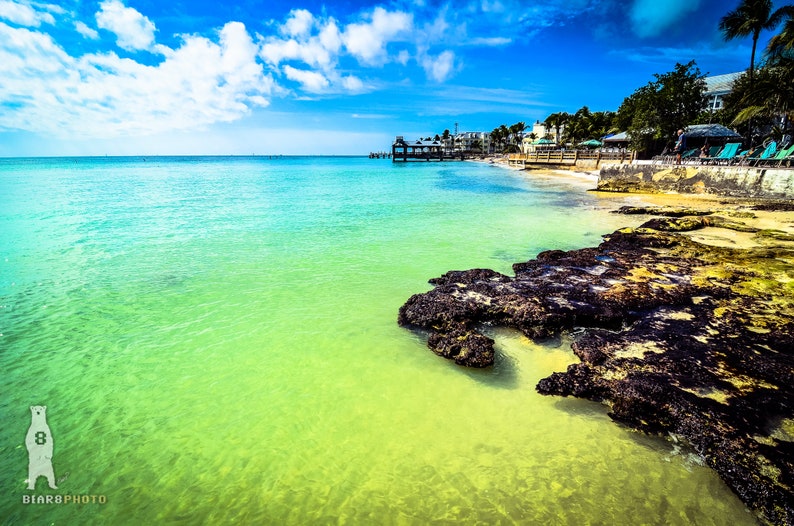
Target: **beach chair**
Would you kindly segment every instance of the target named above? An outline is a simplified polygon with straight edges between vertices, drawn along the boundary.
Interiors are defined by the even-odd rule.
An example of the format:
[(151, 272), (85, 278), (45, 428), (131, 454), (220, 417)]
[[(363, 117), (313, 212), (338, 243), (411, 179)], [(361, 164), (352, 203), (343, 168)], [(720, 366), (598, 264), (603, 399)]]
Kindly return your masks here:
[(710, 164), (729, 164), (733, 160), (737, 153), (741, 143), (726, 143), (717, 156), (704, 159), (704, 162)]
[(776, 153), (777, 149), (777, 142), (773, 141), (767, 145), (767, 146), (756, 159), (749, 161), (750, 166), (757, 166), (759, 162), (770, 158)]
[(698, 160), (699, 160), (701, 164), (705, 163), (707, 159), (715, 157), (719, 152), (722, 148), (719, 146), (711, 146), (705, 156), (698, 156)]
[(759, 158), (761, 154), (765, 151), (764, 147), (760, 145), (738, 153), (734, 159), (737, 165), (745, 165), (750, 163)]
[(788, 148), (785, 148), (778, 151), (776, 155), (763, 160), (759, 160), (756, 166), (781, 166), (787, 157), (794, 156), (794, 145), (792, 145)]

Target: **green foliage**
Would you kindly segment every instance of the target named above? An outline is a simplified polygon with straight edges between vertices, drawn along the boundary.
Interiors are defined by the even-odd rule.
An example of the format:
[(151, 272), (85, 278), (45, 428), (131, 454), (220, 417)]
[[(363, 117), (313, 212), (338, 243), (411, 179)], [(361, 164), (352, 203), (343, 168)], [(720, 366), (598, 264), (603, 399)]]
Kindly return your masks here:
[(758, 38), (762, 30), (771, 30), (780, 24), (783, 18), (790, 15), (791, 6), (786, 6), (772, 13), (772, 0), (742, 0), (738, 7), (728, 13), (721, 19), (719, 26), (726, 41), (743, 37), (751, 36), (753, 40), (749, 71), (751, 79), (755, 68), (755, 57)]
[(565, 129), (564, 140), (575, 145), (583, 141), (591, 139), (599, 139), (614, 129), (615, 112), (603, 111), (591, 112), (587, 106), (584, 106), (572, 115), (568, 115), (567, 121)]
[(769, 61), (765, 67), (758, 69), (752, 79), (748, 74), (743, 75), (735, 81), (732, 91), (724, 97), (725, 112), (732, 117), (731, 124), (736, 125), (746, 123), (752, 119), (755, 125), (762, 127), (775, 125), (778, 118), (784, 117), (784, 130), (790, 120), (794, 119), (794, 59), (783, 56), (779, 57)]
[(772, 37), (768, 44), (766, 51), (767, 55), (774, 58), (781, 57), (794, 58), (794, 6), (790, 5), (782, 7), (779, 11), (787, 17), (782, 30), (779, 34)]
[(567, 123), (571, 117), (567, 112), (557, 112), (551, 114), (545, 119), (544, 123), (547, 129), (554, 129), (555, 133), (553, 139), (558, 145), (561, 141), (561, 130)]
[(705, 94), (706, 86), (703, 76), (693, 60), (686, 64), (677, 63), (673, 71), (663, 74), (654, 74), (655, 80), (639, 88), (622, 102), (614, 122), (619, 128), (628, 130), (632, 147), (639, 151), (646, 151), (652, 148), (656, 142), (672, 139), (677, 129), (683, 128), (697, 120), (707, 102)]

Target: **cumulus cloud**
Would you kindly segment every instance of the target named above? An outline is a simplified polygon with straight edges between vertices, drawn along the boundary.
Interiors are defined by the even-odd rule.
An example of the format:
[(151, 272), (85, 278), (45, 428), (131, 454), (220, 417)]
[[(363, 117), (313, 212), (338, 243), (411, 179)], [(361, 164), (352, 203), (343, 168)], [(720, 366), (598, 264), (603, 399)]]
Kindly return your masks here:
[(216, 40), (188, 35), (177, 49), (160, 46), (165, 58), (158, 66), (145, 65), (112, 53), (96, 53), (73, 58), (47, 34), (0, 23), (0, 75), (4, 80), (0, 85), (0, 101), (4, 101), (0, 115), (0, 129), (21, 129), (64, 136), (86, 136), (101, 137), (157, 133), (169, 130), (189, 129), (217, 122), (233, 121), (248, 113), (253, 107), (266, 105), (275, 88), (272, 78), (264, 73), (262, 65), (256, 61), (257, 47), (241, 23), (227, 23), (219, 32)]
[(314, 93), (320, 93), (326, 90), (330, 85), (329, 80), (322, 74), (318, 72), (298, 69), (288, 65), (285, 65), (283, 70), (286, 77), (301, 84), (304, 90)]
[(664, 2), (661, 10), (659, 0), (635, 0), (630, 10), (630, 18), (634, 32), (640, 38), (656, 37), (660, 35), (688, 14), (697, 10), (701, 0), (668, 0)]
[[(267, 106), (274, 95), (360, 94), (379, 86), (378, 70), (387, 64), (396, 64), (407, 79), (415, 70), (434, 83), (446, 82), (464, 67), (463, 56), (455, 51), (464, 47), (504, 45), (516, 37), (513, 29), (495, 38), (492, 33), (495, 19), (504, 28), (506, 19), (516, 21), (529, 12), (521, 0), (476, 0), (452, 8), (412, 5), (413, 13), (394, 8), (375, 7), (355, 14), (343, 21), (304, 9), (294, 9), (266, 35), (253, 37), (242, 23), (230, 21), (210, 36), (182, 35), (177, 45), (166, 46), (157, 42), (157, 27), (148, 17), (119, 0), (101, 0), (93, 21), (74, 19), (71, 12), (57, 18), (91, 42), (82, 42), (79, 50), (93, 43), (100, 51), (74, 56), (47, 32), (59, 7), (20, 1), (0, 0), (0, 125), (0, 129), (20, 129), (70, 136), (128, 136), (189, 129), (239, 119), (257, 107)], [(544, 0), (544, 17), (562, 16), (563, 0)], [(125, 52), (151, 51), (143, 61), (107, 49), (112, 41)], [(577, 5), (593, 0), (567, 0)]]
[(410, 31), (413, 25), (413, 18), (411, 14), (400, 12), (389, 12), (381, 7), (376, 7), (372, 13), (370, 19), (360, 23), (354, 23), (347, 26), (342, 36), (342, 40), (347, 50), (364, 64), (373, 65), (382, 65), (386, 59), (386, 45), (391, 41), (399, 39)]
[(434, 57), (429, 55), (424, 57), (421, 62), (424, 69), (428, 77), (437, 82), (443, 82), (449, 78), (453, 72), (454, 68), (455, 55), (452, 51), (447, 50)]
[[(54, 24), (55, 20), (51, 13), (47, 11), (38, 11), (29, 5), (17, 2), (5, 0), (0, 0), (0, 18), (19, 25), (29, 27), (39, 27), (41, 23)], [(57, 8), (56, 6), (51, 6)]]
[[(287, 80), (298, 83), (301, 89), (314, 94), (346, 92), (353, 93), (365, 91), (369, 88), (359, 77), (343, 73), (339, 68), (340, 57), (352, 57), (366, 67), (378, 67), (390, 60), (387, 49), (389, 43), (404, 38), (411, 26), (411, 16), (401, 12), (392, 12), (376, 7), (372, 12), (366, 13), (358, 20), (342, 27), (333, 17), (318, 17), (303, 9), (292, 10), (277, 30), (277, 34), (262, 38), (259, 56), (269, 65), (281, 73)], [(405, 54), (398, 54), (393, 60), (405, 60)]]
[(296, 9), (291, 11), (286, 21), (281, 29), (282, 33), (290, 37), (304, 37), (308, 36), (314, 24), (314, 17), (312, 13), (304, 9)]
[(99, 28), (107, 30), (115, 34), (117, 38), (117, 43), (121, 48), (132, 51), (149, 49), (154, 42), (155, 25), (150, 20), (135, 9), (127, 7), (119, 0), (104, 0), (100, 5), (100, 10), (95, 17)]

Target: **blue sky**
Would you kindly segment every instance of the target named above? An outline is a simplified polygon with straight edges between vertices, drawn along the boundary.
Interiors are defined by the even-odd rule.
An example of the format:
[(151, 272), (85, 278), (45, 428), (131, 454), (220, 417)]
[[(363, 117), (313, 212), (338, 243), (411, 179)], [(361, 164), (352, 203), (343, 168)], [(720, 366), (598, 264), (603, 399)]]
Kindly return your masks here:
[[(460, 131), (489, 131), (498, 126), (524, 120), (528, 125), (558, 111), (572, 112), (586, 104), (593, 110), (616, 110), (625, 97), (677, 63), (695, 59), (702, 72), (715, 75), (744, 70), (749, 62), (751, 39), (724, 42), (717, 28), (720, 17), (739, 3), (726, 0), (403, 0), (387, 2), (297, 0), (287, 3), (271, 0), (242, 0), (225, 3), (214, 0), (67, 0), (54, 3), (19, 0), (0, 0), (0, 156), (210, 154), (361, 154), (388, 148), (394, 136), (420, 137), (459, 127)], [(772, 35), (762, 35), (761, 46)]]

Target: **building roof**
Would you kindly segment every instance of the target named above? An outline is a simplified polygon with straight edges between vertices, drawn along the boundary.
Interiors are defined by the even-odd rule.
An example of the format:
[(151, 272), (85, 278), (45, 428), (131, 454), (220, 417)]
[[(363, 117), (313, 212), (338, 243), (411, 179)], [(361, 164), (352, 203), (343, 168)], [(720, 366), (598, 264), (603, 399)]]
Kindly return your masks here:
[(424, 140), (404, 140), (403, 136), (398, 136), (394, 142), (395, 145), (400, 144), (404, 144), (407, 146), (425, 147), (436, 146), (441, 146), (443, 142), (432, 140), (428, 141)]
[(744, 72), (737, 72), (707, 77), (704, 78), (706, 84), (706, 95), (715, 95), (726, 94), (730, 92), (736, 79), (740, 77)]

